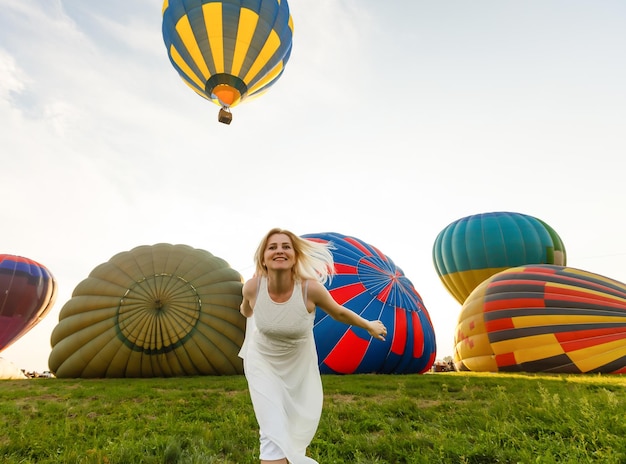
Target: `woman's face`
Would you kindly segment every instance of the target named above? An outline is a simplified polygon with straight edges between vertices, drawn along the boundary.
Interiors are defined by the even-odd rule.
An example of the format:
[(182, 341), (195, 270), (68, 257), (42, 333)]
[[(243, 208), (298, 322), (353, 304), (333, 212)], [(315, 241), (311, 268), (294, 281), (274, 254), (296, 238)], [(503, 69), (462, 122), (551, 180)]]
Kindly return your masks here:
[(292, 242), (288, 235), (279, 233), (270, 236), (266, 245), (263, 257), (263, 263), (268, 270), (278, 270), (291, 269), (295, 264), (295, 253)]

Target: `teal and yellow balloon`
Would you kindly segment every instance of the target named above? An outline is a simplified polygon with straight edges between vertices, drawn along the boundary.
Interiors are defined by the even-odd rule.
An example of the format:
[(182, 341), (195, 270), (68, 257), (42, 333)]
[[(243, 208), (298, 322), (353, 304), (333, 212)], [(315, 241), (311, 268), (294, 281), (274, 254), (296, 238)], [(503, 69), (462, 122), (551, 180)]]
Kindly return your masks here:
[(162, 34), (170, 61), (185, 83), (201, 96), (221, 106), (219, 122), (230, 123), (230, 109), (246, 99), (263, 93), (281, 76), (289, 59), (292, 47), (293, 25), (287, 0), (165, 0), (163, 4)]
[(579, 269), (552, 265), (528, 265), (505, 270), (492, 276), (479, 285), (464, 302), (455, 333), (455, 362), (458, 369), (485, 372), (511, 371), (565, 373), (626, 373), (626, 285), (610, 278)]
[(456, 300), (462, 304), (468, 296), (482, 281), (499, 272), (509, 268), (529, 264), (543, 264), (566, 265), (566, 251), (561, 239), (554, 229), (540, 219), (524, 214), (513, 212), (491, 212), (464, 217), (453, 222), (443, 229), (436, 238), (433, 248), (433, 260), (435, 269), (445, 287)]
[(245, 319), (240, 313), (242, 277), (223, 260), (206, 251), (188, 246), (163, 243), (151, 246), (140, 246), (128, 251), (119, 253), (106, 262), (98, 266), (75, 288), (71, 298), (61, 309), (58, 323), (51, 335), (52, 350), (49, 359), (49, 368), (60, 378), (169, 377), (195, 375), (230, 375), (243, 373), (243, 366), (238, 354), (244, 338)]

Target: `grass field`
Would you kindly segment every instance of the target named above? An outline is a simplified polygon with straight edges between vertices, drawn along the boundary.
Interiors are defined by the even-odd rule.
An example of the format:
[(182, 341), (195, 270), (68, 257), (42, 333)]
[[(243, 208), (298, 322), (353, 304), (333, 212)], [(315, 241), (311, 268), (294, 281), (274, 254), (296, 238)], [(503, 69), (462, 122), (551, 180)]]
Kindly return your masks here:
[[(419, 375), (379, 375), (323, 376), (325, 403), (319, 430), (309, 449), (309, 455), (323, 464), (342, 463), (607, 463), (626, 463), (626, 376), (446, 373)], [(221, 463), (239, 464), (258, 463), (258, 433), (244, 377), (239, 376), (156, 379), (113, 379), (91, 380), (44, 379), (0, 381), (0, 423), (4, 425), (0, 440), (0, 462), (7, 464), (20, 463), (194, 464)]]

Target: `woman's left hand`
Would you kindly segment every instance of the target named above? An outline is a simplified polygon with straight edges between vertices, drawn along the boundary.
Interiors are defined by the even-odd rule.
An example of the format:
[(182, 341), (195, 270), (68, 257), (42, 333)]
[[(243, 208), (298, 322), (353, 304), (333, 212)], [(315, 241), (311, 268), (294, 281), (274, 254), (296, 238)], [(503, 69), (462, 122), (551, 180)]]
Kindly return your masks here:
[(387, 334), (387, 330), (383, 323), (379, 320), (374, 321), (370, 321), (369, 325), (368, 332), (371, 336), (384, 342)]

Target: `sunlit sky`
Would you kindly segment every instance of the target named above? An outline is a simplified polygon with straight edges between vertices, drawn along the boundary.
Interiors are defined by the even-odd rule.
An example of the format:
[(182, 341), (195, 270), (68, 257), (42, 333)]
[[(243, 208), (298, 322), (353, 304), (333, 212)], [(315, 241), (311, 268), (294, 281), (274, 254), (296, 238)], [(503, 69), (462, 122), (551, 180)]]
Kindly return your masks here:
[(194, 94), (182, 81), (168, 60), (161, 34), (161, 1), (157, 0), (0, 0), (0, 197), (2, 201), (0, 253), (24, 256), (42, 263), (55, 275), (59, 288), (56, 305), (44, 320), (0, 355), (25, 370), (47, 370), (51, 334), (63, 305), (91, 270), (121, 251), (162, 242), (187, 244), (223, 258), (247, 279), (253, 274), (253, 253), (264, 232), (277, 225), (301, 234), (331, 232), (354, 236), (378, 248), (400, 266), (419, 292), (435, 327), (439, 359), (453, 354), (454, 329), (461, 307), (440, 282), (431, 259), (435, 236), (452, 221), (468, 215), (496, 211), (514, 211), (538, 217), (554, 227), (565, 243), (569, 265), (626, 282), (626, 187), (626, 3), (622, 0), (433, 1), (411, 0), (290, 0), (295, 29), (292, 55), (281, 79), (265, 95), (236, 107), (231, 126), (217, 123), (218, 107)]

